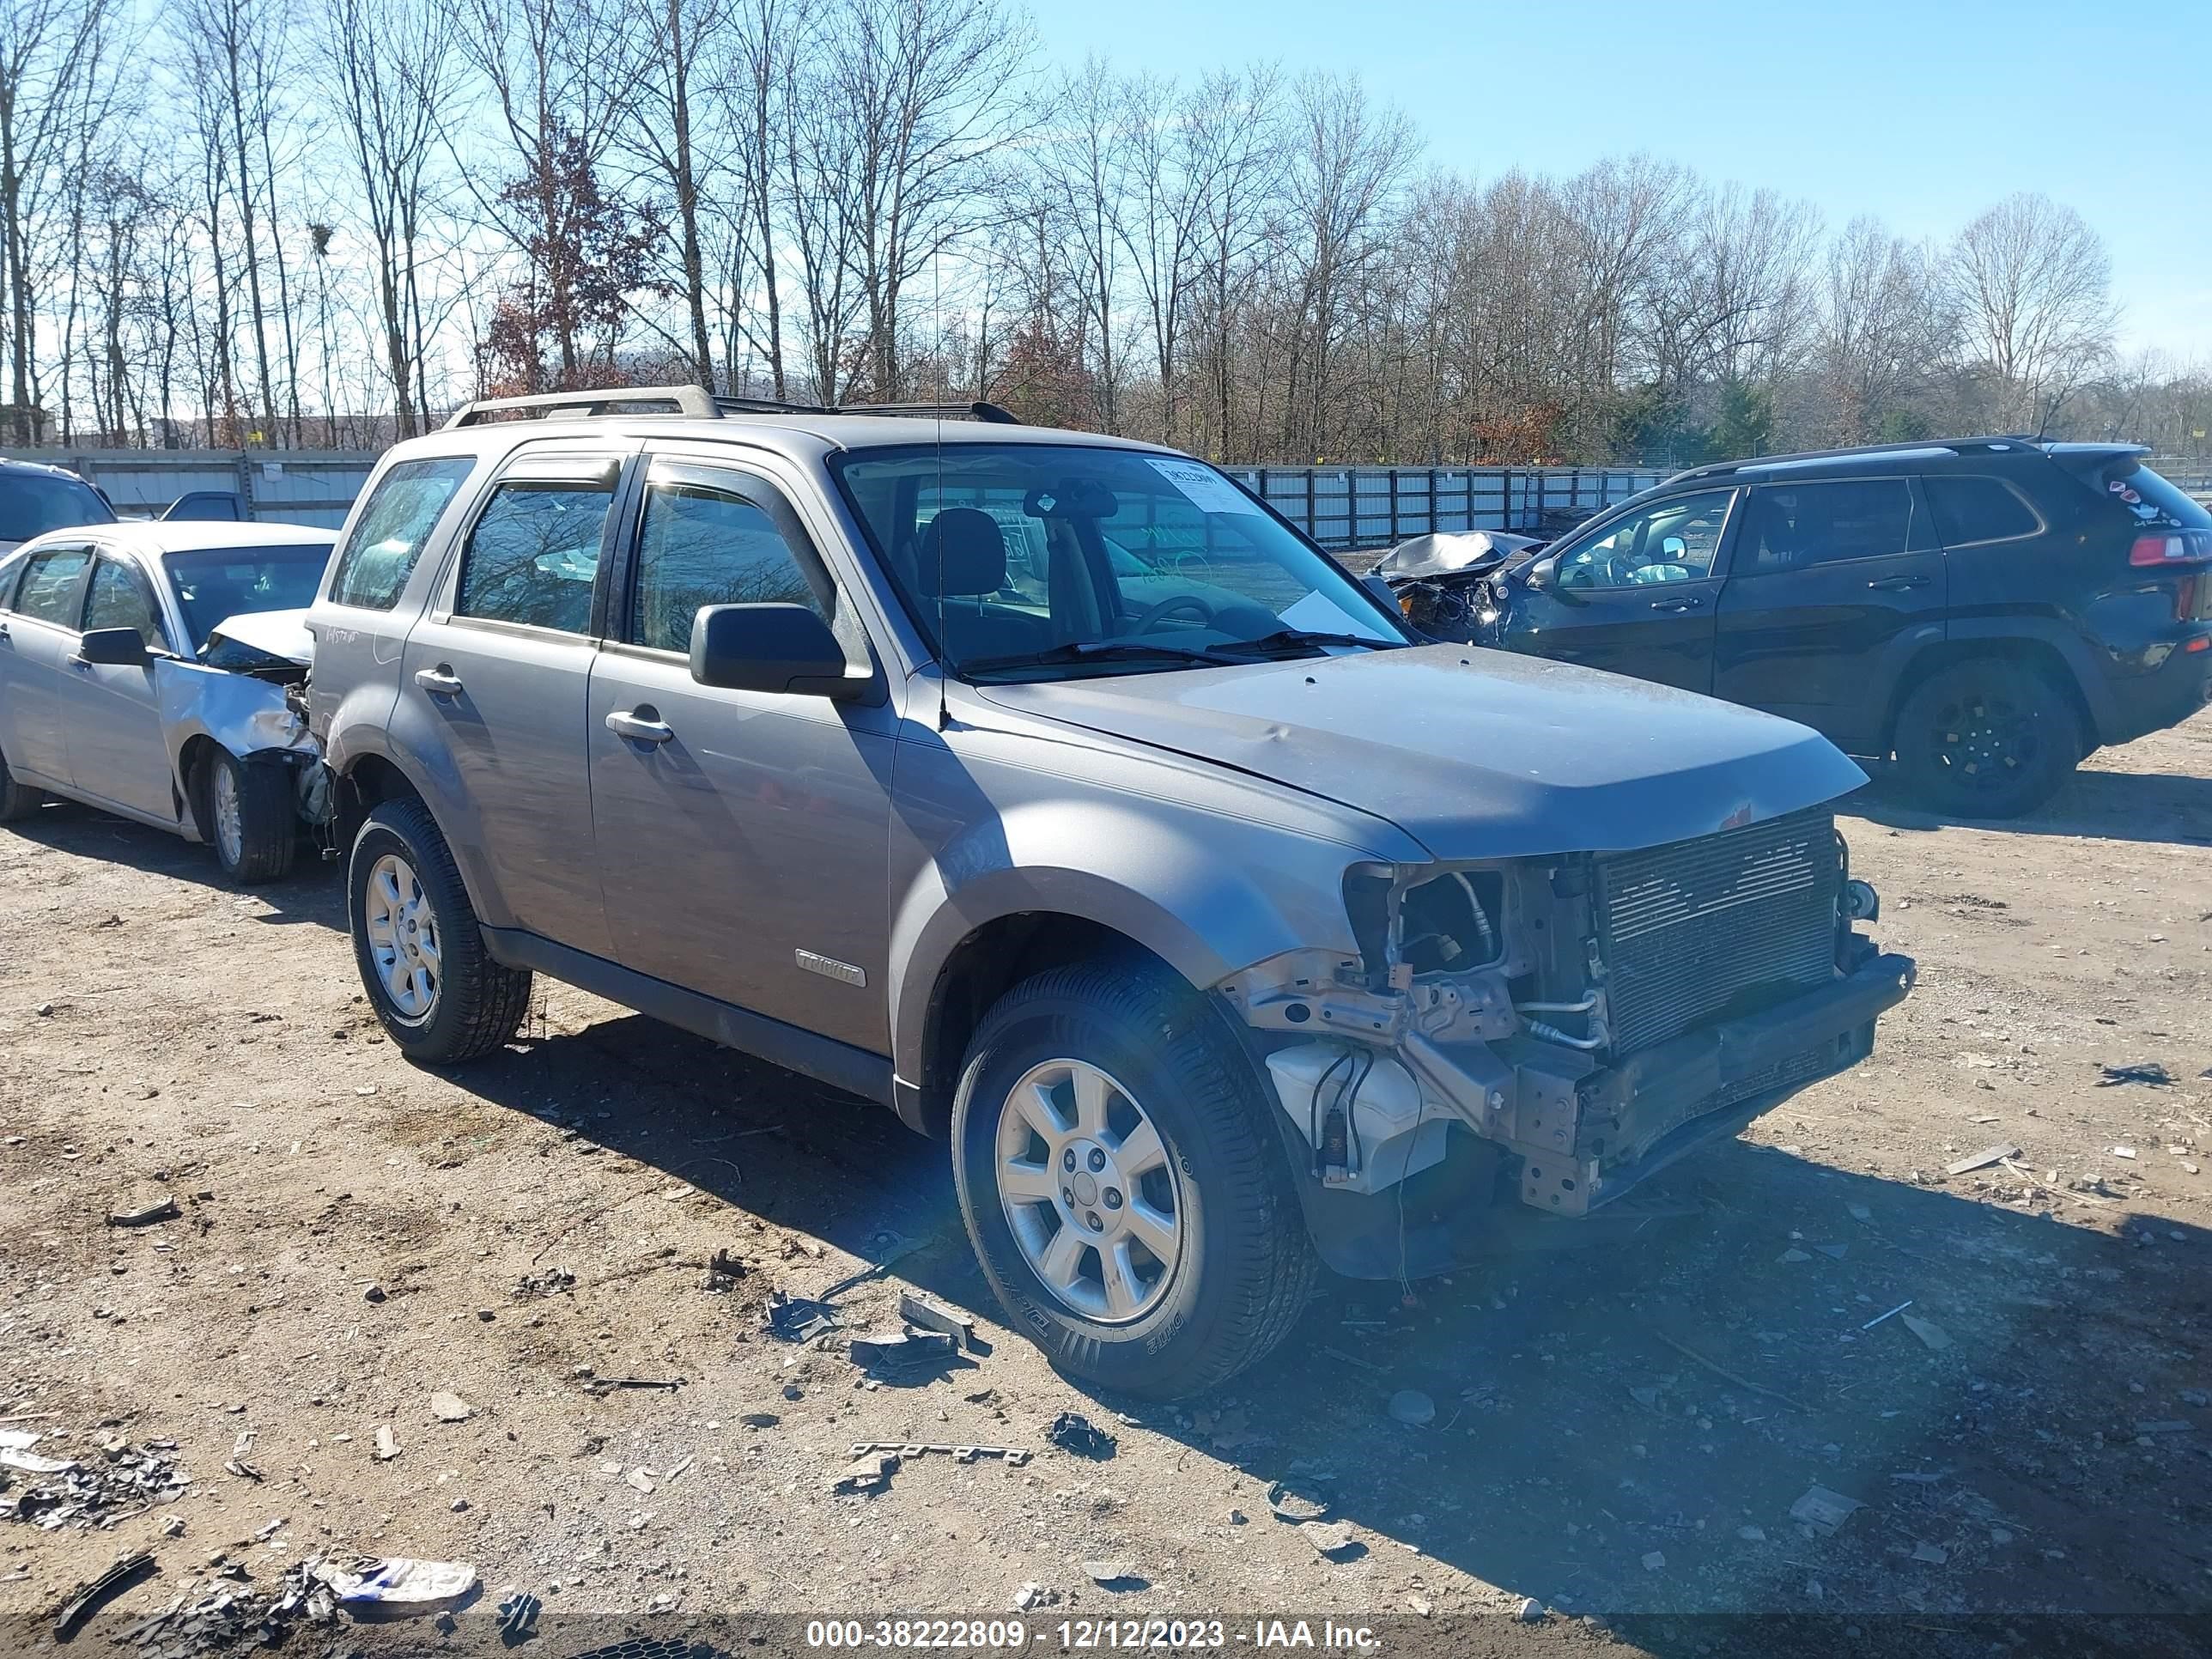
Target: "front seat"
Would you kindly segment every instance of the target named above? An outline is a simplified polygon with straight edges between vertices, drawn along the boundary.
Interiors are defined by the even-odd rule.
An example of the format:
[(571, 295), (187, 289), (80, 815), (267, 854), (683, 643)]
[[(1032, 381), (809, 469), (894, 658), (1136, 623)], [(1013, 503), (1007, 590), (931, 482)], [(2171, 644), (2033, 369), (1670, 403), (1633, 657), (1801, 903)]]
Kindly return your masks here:
[(941, 509), (927, 527), (917, 552), (915, 575), (917, 593), (939, 630), (945, 651), (957, 660), (1013, 654), (1042, 648), (1048, 644), (1048, 623), (1012, 610), (990, 608), (984, 601), (1002, 591), (1007, 580), (1007, 560), (1004, 533), (994, 518), (978, 508), (961, 507)]

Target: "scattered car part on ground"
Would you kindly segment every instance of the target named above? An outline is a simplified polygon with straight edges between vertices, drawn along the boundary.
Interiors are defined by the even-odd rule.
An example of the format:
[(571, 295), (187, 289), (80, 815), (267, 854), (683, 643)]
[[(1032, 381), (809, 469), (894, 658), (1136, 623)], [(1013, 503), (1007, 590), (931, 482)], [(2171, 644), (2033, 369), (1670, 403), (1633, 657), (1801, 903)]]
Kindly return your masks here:
[(303, 693), (312, 648), (299, 619), (326, 562), (331, 533), (298, 526), (131, 524), (49, 532), (0, 561), (0, 821), (26, 817), (50, 794), (76, 799), (212, 846), (226, 873), (244, 884), (278, 878), (290, 869), (302, 830), (330, 819), (329, 777), (307, 725)]
[(1457, 636), (1720, 696), (1810, 724), (1850, 754), (1893, 765), (1909, 793), (1936, 811), (1968, 817), (2008, 818), (2040, 805), (2088, 753), (2185, 720), (2212, 697), (2212, 514), (2144, 464), (2140, 447), (2113, 443), (2054, 443), (2014, 436), (1929, 441), (1766, 458), (1692, 468), (1610, 509), (1534, 556), (1498, 566), (1451, 609)]
[[(389, 451), (356, 507), (311, 614), (310, 726), (336, 776), (356, 958), (370, 1004), (398, 1049), (431, 1066), (480, 1059), (515, 1035), (540, 971), (893, 1107), (910, 1127), (947, 1138), (969, 1238), (1012, 1324), (1088, 1380), (1161, 1396), (1211, 1387), (1268, 1351), (1296, 1318), (1319, 1262), (1368, 1278), (1433, 1273), (1520, 1225), (1574, 1219), (1592, 1243), (1642, 1225), (1620, 1198), (1650, 1173), (1862, 1058), (1914, 970), (1850, 927), (1872, 896), (1850, 880), (1832, 805), (1864, 776), (1822, 738), (1785, 720), (1553, 664), (1418, 641), (1392, 607), (1206, 463), (1140, 443), (1009, 425), (997, 411), (769, 406), (685, 387), (498, 400)], [(770, 1329), (802, 1340), (824, 1329), (822, 1311), (777, 1303)]]

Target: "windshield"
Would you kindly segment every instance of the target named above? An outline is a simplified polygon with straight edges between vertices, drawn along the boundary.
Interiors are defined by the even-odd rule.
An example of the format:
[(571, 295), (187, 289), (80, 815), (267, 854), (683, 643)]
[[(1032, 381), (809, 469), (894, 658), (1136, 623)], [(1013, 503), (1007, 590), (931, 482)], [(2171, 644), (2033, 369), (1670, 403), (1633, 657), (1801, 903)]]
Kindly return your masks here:
[(226, 618), (240, 614), (307, 607), (313, 604), (330, 551), (328, 545), (302, 545), (205, 550), (167, 554), (164, 559), (180, 605), (194, 653), (204, 647), (211, 631)]
[(59, 475), (37, 472), (0, 471), (0, 542), (21, 542), (59, 528), (114, 522), (115, 515), (96, 492), (81, 480)]
[(849, 451), (831, 465), (882, 562), (935, 651), (963, 677), (1023, 679), (1071, 672), (1122, 672), (1250, 659), (1260, 654), (1407, 643), (1406, 635), (1354, 580), (1210, 465), (1185, 458), (1091, 446), (963, 442)]

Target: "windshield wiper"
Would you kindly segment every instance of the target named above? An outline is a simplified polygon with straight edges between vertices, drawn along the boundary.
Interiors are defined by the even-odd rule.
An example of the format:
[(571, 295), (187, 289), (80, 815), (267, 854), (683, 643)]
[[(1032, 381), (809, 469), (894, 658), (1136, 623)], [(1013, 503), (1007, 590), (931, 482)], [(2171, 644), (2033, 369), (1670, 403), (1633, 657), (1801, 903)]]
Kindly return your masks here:
[(1291, 628), (1280, 629), (1257, 639), (1226, 642), (1218, 648), (1263, 655), (1283, 651), (1336, 646), (1356, 646), (1372, 649), (1396, 647), (1403, 642), (1370, 635), (1316, 631)]
[(960, 664), (960, 672), (964, 674), (1036, 666), (1041, 667), (1097, 661), (1144, 660), (1182, 662), (1208, 665), (1234, 665), (1246, 659), (1239, 656), (1222, 653), (1227, 647), (1193, 647), (1163, 642), (1147, 642), (1128, 640), (1069, 641), (1042, 651), (983, 658)]

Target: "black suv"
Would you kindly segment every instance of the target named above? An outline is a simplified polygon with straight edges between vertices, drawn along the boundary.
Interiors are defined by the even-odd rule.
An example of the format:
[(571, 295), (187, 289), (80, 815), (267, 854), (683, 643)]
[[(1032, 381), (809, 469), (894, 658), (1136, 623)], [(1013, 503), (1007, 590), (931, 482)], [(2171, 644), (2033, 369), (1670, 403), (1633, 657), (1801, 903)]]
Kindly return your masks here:
[(2212, 696), (2212, 514), (2140, 461), (2140, 447), (1995, 437), (1772, 457), (1695, 468), (1609, 510), (1565, 538), (1486, 577), (1477, 624), (1481, 642), (1606, 669), (1761, 708), (1814, 726), (1852, 756), (1889, 763), (1923, 804), (1960, 817), (2008, 817), (2038, 805), (2089, 751), (2183, 721)]

